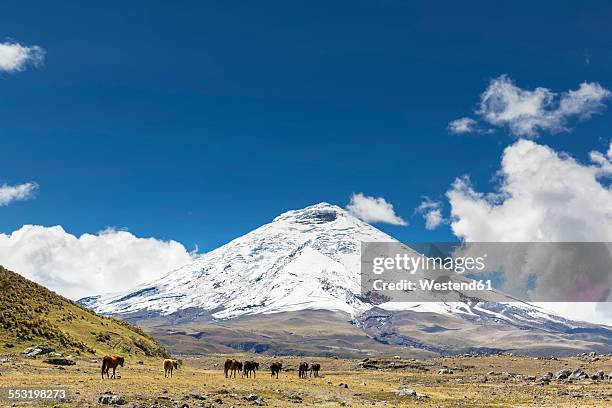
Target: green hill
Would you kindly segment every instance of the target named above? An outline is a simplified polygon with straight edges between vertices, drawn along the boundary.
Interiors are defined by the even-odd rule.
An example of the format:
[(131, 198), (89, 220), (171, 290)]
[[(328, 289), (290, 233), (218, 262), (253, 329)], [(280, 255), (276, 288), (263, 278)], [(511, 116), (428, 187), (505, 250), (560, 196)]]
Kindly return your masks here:
[(32, 345), (49, 345), (61, 353), (85, 356), (116, 354), (123, 355), (130, 359), (168, 356), (167, 351), (148, 334), (138, 327), (117, 319), (100, 316), (89, 310), (23, 277), (0, 266), (0, 353), (17, 353)]

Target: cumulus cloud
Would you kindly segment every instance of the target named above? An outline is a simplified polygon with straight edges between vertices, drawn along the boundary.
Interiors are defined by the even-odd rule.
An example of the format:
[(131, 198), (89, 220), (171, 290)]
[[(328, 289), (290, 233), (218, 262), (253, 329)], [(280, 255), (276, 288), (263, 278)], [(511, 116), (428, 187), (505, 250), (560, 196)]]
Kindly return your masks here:
[(164, 241), (153, 238), (139, 238), (127, 231), (108, 229), (96, 234), (84, 234), (78, 237), (66, 232), (61, 226), (46, 227), (35, 225), (25, 225), (19, 229), (9, 234), (0, 233), (0, 264), (5, 267), (72, 299), (130, 288), (150, 280), (155, 279), (191, 261), (194, 257), (177, 241)]
[(367, 196), (361, 193), (353, 193), (351, 197), (350, 202), (346, 207), (352, 214), (366, 222), (371, 223), (385, 223), (395, 225), (405, 226), (409, 224), (396, 214), (392, 204), (387, 202), (384, 198), (378, 196), (378, 198)]
[[(532, 90), (520, 88), (506, 75), (502, 75), (492, 80), (486, 90), (481, 94), (479, 105), (475, 113), (485, 122), (496, 127), (508, 127), (511, 133), (519, 137), (535, 137), (542, 131), (553, 133), (568, 131), (567, 123), (570, 118), (574, 117), (582, 120), (587, 119), (605, 109), (604, 102), (612, 97), (612, 93), (597, 83), (582, 82), (576, 90), (570, 90), (559, 95), (547, 88), (539, 87)], [(459, 131), (454, 133), (467, 133), (478, 129), (476, 120), (469, 118), (462, 118), (449, 123), (449, 130), (454, 130), (453, 124)]]
[(33, 46), (24, 46), (15, 42), (7, 42), (3, 43), (0, 43), (0, 71), (12, 72), (23, 71), (28, 65), (39, 66), (43, 63), (45, 52), (41, 47), (35, 45)]
[(475, 191), (467, 177), (457, 178), (447, 194), (451, 207), (452, 222), (451, 227), (457, 236), (468, 241), (504, 241), (513, 242), (558, 241), (591, 241), (612, 242), (612, 191), (603, 184), (601, 178), (612, 174), (610, 156), (597, 152), (591, 152), (591, 163), (583, 164), (565, 154), (560, 154), (548, 147), (526, 140), (520, 140), (504, 150), (499, 176), (501, 182), (497, 190), (486, 194)]
[(476, 131), (477, 122), (473, 119), (468, 117), (458, 119), (454, 120), (449, 123), (448, 128), (449, 132), (456, 134), (472, 133)]
[[(612, 192), (606, 184), (612, 174), (612, 149), (605, 153), (591, 152), (589, 163), (581, 163), (566, 154), (561, 154), (548, 147), (526, 140), (520, 140), (505, 149), (502, 157), (499, 186), (492, 192), (484, 193), (476, 191), (467, 177), (457, 178), (447, 194), (451, 208), (451, 227), (455, 235), (463, 240), (471, 242), (612, 242)], [(524, 263), (531, 267), (527, 272), (537, 269), (537, 276), (520, 275), (515, 267), (509, 283), (519, 286), (534, 278), (532, 292), (536, 297), (539, 291), (571, 291), (574, 286), (565, 284), (576, 278), (574, 269), (554, 264), (550, 259), (564, 259), (560, 257), (542, 257), (540, 252), (537, 257), (528, 255)], [(599, 305), (575, 304), (577, 314), (582, 309), (581, 318), (594, 321), (605, 319), (608, 323), (612, 322), (609, 302)], [(592, 282), (602, 282), (601, 289), (610, 288), (610, 275), (608, 270), (602, 271), (591, 270), (580, 272), (599, 276), (578, 276)], [(598, 310), (599, 315), (593, 315), (592, 310)]]
[(427, 197), (426, 196), (421, 203), (414, 211), (422, 215), (425, 221), (425, 226), (427, 230), (432, 230), (436, 228), (446, 222), (442, 214), (442, 203), (438, 201), (434, 201)]
[(5, 206), (9, 204), (14, 201), (26, 200), (32, 197), (34, 191), (38, 188), (38, 184), (31, 182), (18, 185), (11, 186), (6, 184), (0, 185), (0, 206)]

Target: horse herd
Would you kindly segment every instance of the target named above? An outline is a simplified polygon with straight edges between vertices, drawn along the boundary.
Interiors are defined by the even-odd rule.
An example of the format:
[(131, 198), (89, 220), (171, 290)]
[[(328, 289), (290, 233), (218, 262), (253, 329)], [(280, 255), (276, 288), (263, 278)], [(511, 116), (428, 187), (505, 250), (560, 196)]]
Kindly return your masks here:
[[(243, 363), (235, 359), (226, 359), (224, 366), (224, 373), (226, 378), (236, 378), (237, 373), (241, 373), (241, 377), (255, 378), (257, 371), (260, 367), (259, 363), (254, 361), (246, 361)], [(101, 375), (103, 380), (105, 373), (107, 378), (116, 379), (116, 370), (118, 366), (124, 367), (125, 357), (117, 356), (105, 356), (102, 361)], [(319, 377), (319, 372), (321, 369), (321, 364), (315, 363), (310, 365), (305, 362), (301, 362), (298, 367), (298, 378)], [(172, 359), (165, 359), (163, 363), (164, 373), (165, 378), (171, 378), (174, 370), (179, 368), (179, 361)], [(278, 378), (279, 374), (282, 370), (282, 362), (272, 362), (269, 367), (272, 378)], [(112, 375), (109, 376), (109, 369), (112, 369)]]
[[(254, 361), (246, 361), (243, 363), (235, 359), (226, 359), (224, 366), (225, 378), (236, 378), (236, 374), (240, 372), (243, 379), (245, 375), (248, 378), (252, 377), (255, 378), (256, 372), (259, 368), (259, 363)], [(321, 369), (321, 365), (317, 363), (310, 365), (305, 362), (301, 362), (298, 367), (298, 374), (299, 378), (307, 378), (309, 374), (310, 376), (319, 377), (319, 372)], [(278, 378), (279, 374), (282, 370), (282, 362), (272, 362), (269, 367), (271, 377)]]

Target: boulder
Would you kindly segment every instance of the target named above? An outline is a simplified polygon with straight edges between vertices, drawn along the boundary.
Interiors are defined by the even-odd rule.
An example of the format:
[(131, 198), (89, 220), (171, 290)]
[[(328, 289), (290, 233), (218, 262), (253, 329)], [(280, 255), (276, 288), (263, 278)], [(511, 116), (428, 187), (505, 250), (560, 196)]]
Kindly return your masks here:
[(592, 381), (593, 380), (595, 380), (600, 381), (605, 379), (605, 374), (603, 370), (600, 370), (591, 376)]
[(30, 348), (25, 349), (23, 353), (28, 357), (35, 357), (40, 354), (42, 353), (42, 349), (34, 347), (30, 347)]
[(43, 361), (46, 363), (56, 365), (65, 366), (72, 365), (76, 365), (75, 361), (69, 358), (61, 357), (57, 358), (49, 358)]
[(22, 353), (24, 354), (28, 357), (35, 357), (38, 355), (43, 355), (55, 352), (55, 350), (53, 347), (41, 345), (35, 345), (37, 346), (32, 346), (25, 349)]
[(586, 373), (581, 369), (577, 369), (572, 372), (571, 377), (573, 379), (582, 379), (589, 378), (588, 374)]
[(441, 368), (438, 373), (439, 375), (448, 374), (453, 374), (453, 370), (452, 370), (448, 368)]
[(189, 395), (192, 398), (198, 400), (204, 400), (205, 398), (203, 395), (196, 391), (191, 391)]
[(557, 372), (555, 376), (556, 380), (560, 380), (569, 378), (572, 373), (572, 372), (566, 369), (565, 369)]
[(101, 395), (98, 400), (98, 403), (106, 405), (124, 405), (126, 402), (124, 398), (122, 396), (108, 393), (104, 393), (106, 394)]
[(393, 393), (400, 396), (411, 397), (417, 397), (417, 392), (414, 390), (408, 388), (402, 387), (393, 390)]
[(550, 384), (551, 378), (552, 377), (544, 376), (538, 380), (540, 385), (546, 385)]
[(253, 404), (260, 406), (266, 405), (266, 404), (262, 397), (258, 396), (256, 399), (252, 400)]

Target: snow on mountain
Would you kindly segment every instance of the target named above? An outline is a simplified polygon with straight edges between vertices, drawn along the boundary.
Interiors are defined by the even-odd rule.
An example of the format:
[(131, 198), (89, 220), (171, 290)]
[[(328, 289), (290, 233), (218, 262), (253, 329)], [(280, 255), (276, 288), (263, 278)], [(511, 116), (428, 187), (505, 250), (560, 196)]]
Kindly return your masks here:
[(340, 207), (323, 203), (287, 212), (268, 223), (200, 257), (192, 263), (176, 270), (156, 281), (143, 285), (128, 293), (84, 298), (80, 303), (101, 313), (110, 314), (121, 314), (145, 310), (166, 315), (188, 307), (213, 311), (213, 317), (219, 319), (233, 318), (241, 315), (312, 309), (323, 309), (341, 311), (354, 315), (366, 310), (371, 306), (356, 298), (360, 285), (360, 246), (362, 241), (379, 242), (397, 241), (388, 235), (356, 218)]
[[(144, 311), (166, 315), (182, 310), (195, 308), (207, 311), (216, 319), (229, 319), (247, 315), (318, 309), (346, 312), (356, 318), (374, 307), (360, 298), (360, 242), (398, 242), (394, 238), (355, 217), (340, 207), (325, 203), (320, 203), (300, 210), (288, 211), (266, 224), (200, 257), (193, 262), (153, 282), (141, 286), (127, 293), (97, 296), (82, 299), (78, 302), (102, 314), (118, 315)], [(492, 305), (475, 302), (431, 302), (405, 303), (378, 304), (379, 309), (391, 311), (404, 311), (427, 312), (459, 316), (466, 320), (485, 322), (508, 323), (521, 326), (567, 324), (571, 322), (546, 312), (542, 309), (525, 303), (499, 303)]]

